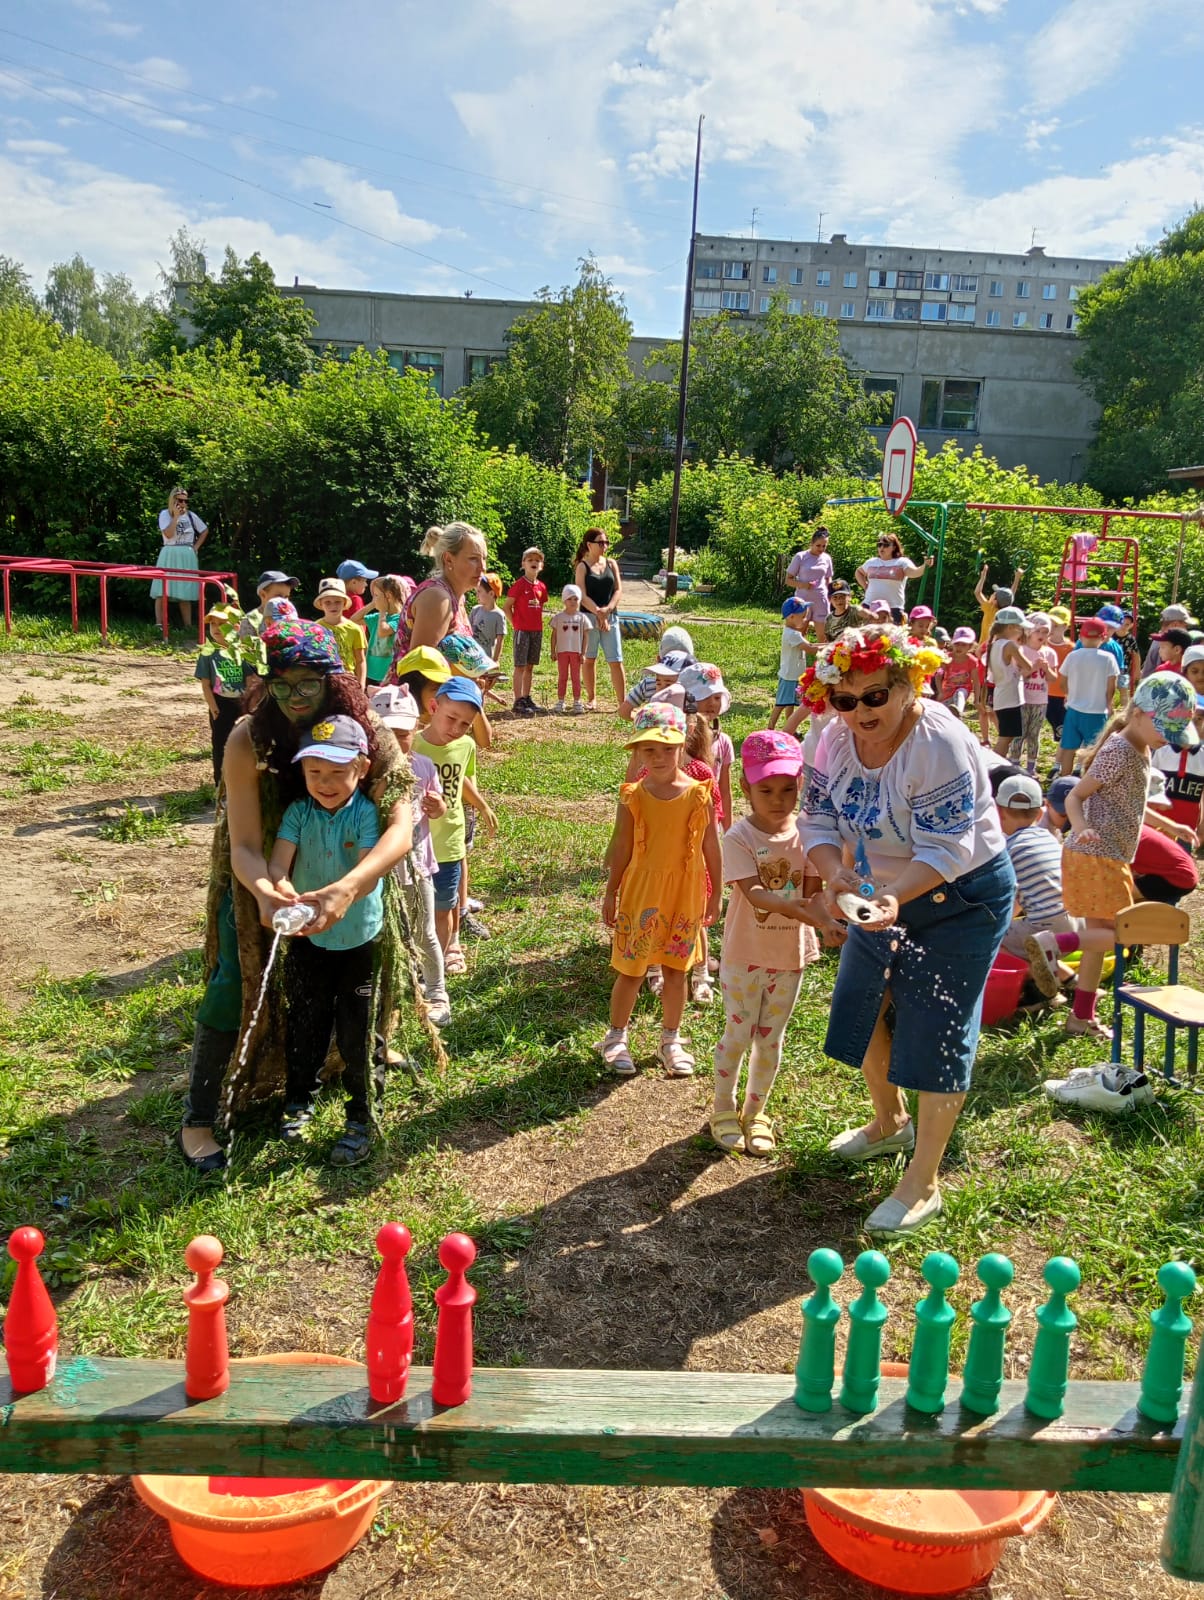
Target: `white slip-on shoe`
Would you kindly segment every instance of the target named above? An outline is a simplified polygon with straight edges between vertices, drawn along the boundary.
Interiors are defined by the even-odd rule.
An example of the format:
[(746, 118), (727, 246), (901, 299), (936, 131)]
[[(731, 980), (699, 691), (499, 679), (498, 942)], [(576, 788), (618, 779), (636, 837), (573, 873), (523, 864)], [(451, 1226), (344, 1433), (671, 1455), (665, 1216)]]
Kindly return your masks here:
[(917, 1231), (941, 1215), (944, 1206), (939, 1190), (927, 1199), (916, 1203), (909, 1208), (893, 1197), (882, 1202), (871, 1214), (864, 1225), (866, 1232), (880, 1236), (904, 1236)]
[(1057, 1103), (1120, 1114), (1131, 1113), (1139, 1102), (1139, 1091), (1149, 1087), (1145, 1075), (1108, 1065), (1076, 1069), (1065, 1079), (1047, 1080), (1044, 1085), (1045, 1092)]
[(863, 1129), (847, 1130), (829, 1142), (828, 1151), (842, 1160), (853, 1163), (859, 1163), (881, 1156), (914, 1150), (915, 1132), (914, 1124), (911, 1120), (889, 1137), (873, 1141), (868, 1139)]

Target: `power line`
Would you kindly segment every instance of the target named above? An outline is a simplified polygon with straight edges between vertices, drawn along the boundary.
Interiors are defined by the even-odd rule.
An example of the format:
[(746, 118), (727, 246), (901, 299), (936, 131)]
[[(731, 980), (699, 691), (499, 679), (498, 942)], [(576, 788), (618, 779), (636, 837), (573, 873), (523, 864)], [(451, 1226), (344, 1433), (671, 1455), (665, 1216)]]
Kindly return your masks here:
[[(165, 144), (141, 131), (113, 121), (86, 107), (69, 100), (10, 71), (0, 68), (0, 77), (5, 77), (59, 104), (83, 113), (101, 124), (115, 129), (173, 156), (179, 157), (218, 175), (249, 187), (312, 215), (312, 208), (307, 202), (273, 189), (269, 186)], [(332, 223), (439, 266), (460, 276), (472, 278), (504, 292), (522, 298), (520, 291), (479, 274), (460, 267), (359, 225), (349, 222), (332, 212), (329, 219)]]
[[(440, 195), (466, 198), (484, 205), (504, 207), (547, 218), (547, 210), (492, 196), (450, 189), (437, 184), (295, 146), (263, 135), (232, 129), (210, 119), (184, 113), (173, 107), (166, 111), (148, 101), (105, 89), (51, 69), (0, 56), (0, 62), (31, 72), (50, 77), (79, 89), (194, 126), (211, 129), (226, 138), (240, 138), (306, 158), (327, 161), (351, 171), (367, 173), (398, 183), (431, 190)], [(560, 216), (592, 225), (596, 220), (581, 215), (561, 212)]]
[(184, 94), (195, 100), (215, 102), (243, 114), (269, 120), (290, 127), (443, 170), (480, 178), (488, 182), (628, 214), (655, 217), (662, 222), (675, 221), (664, 213), (644, 208), (625, 206), (539, 186), (525, 181), (502, 178), (473, 169), (439, 161), (328, 130), (244, 105), (235, 100), (215, 95), (206, 95), (103, 60), (0, 25), (0, 33), (99, 67), (104, 70), (167, 90), (174, 95)]

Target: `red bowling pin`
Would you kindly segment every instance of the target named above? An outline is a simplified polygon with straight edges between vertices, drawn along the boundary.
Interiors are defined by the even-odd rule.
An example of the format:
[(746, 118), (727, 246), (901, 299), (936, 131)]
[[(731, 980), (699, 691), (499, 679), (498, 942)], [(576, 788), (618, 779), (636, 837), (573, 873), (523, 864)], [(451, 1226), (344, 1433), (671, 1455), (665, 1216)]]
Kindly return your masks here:
[(459, 1232), (444, 1237), (439, 1249), (439, 1260), (448, 1273), (448, 1280), (434, 1292), (438, 1310), (431, 1393), (434, 1403), (443, 1406), (460, 1406), (470, 1397), (472, 1386), (473, 1352), (472, 1308), (477, 1297), (475, 1289), (468, 1283), (465, 1274), (476, 1258), (476, 1246), (470, 1238)]
[(229, 1359), (224, 1307), (229, 1296), (229, 1284), (213, 1277), (224, 1256), (223, 1246), (215, 1237), (202, 1235), (193, 1239), (185, 1250), (185, 1262), (197, 1279), (184, 1293), (189, 1315), (185, 1365), (185, 1394), (192, 1400), (208, 1400), (221, 1394), (229, 1387)]
[(414, 1319), (405, 1261), (411, 1247), (411, 1233), (405, 1226), (397, 1223), (385, 1223), (376, 1235), (376, 1246), (382, 1260), (372, 1298), (365, 1342), (370, 1398), (378, 1404), (392, 1404), (404, 1398), (414, 1343)]
[(37, 1266), (37, 1258), (45, 1248), (44, 1236), (37, 1228), (26, 1226), (13, 1231), (8, 1243), (8, 1253), (19, 1264), (4, 1323), (4, 1346), (13, 1392), (28, 1393), (43, 1389), (53, 1379), (57, 1363), (58, 1334), (56, 1313)]

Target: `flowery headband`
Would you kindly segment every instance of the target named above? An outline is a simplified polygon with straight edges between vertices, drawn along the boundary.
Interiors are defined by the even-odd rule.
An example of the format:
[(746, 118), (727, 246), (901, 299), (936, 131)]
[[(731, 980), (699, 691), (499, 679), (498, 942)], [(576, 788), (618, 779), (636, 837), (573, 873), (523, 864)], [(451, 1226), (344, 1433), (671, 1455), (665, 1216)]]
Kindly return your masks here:
[(813, 707), (821, 705), (843, 677), (853, 673), (872, 674), (891, 664), (904, 668), (917, 694), (950, 657), (928, 642), (916, 643), (904, 628), (870, 626), (862, 629), (849, 629), (819, 651), (800, 681), (801, 699)]
[(266, 650), (269, 673), (276, 675), (293, 668), (305, 666), (327, 674), (333, 674), (344, 670), (337, 644), (331, 631), (324, 625), (305, 620), (286, 620), (266, 628), (261, 637)]

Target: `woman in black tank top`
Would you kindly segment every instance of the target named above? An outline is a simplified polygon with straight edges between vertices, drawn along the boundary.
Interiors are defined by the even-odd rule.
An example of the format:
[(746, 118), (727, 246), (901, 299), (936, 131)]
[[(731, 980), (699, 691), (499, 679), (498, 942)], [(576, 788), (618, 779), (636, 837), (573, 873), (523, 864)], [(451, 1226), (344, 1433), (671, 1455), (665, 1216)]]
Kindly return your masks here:
[(583, 665), (586, 709), (596, 710), (596, 667), (599, 648), (607, 660), (617, 707), (621, 706), (626, 696), (626, 683), (622, 655), (621, 637), (617, 615), (622, 589), (621, 579), (616, 563), (607, 556), (607, 535), (600, 529), (589, 529), (574, 557), (574, 581), (582, 591), (582, 609), (590, 614), (592, 624), (588, 637)]

